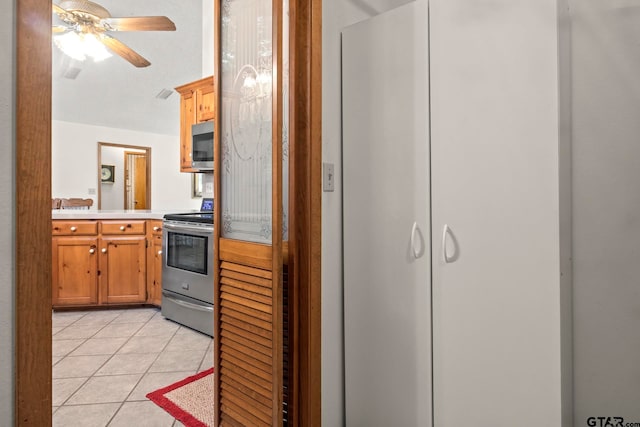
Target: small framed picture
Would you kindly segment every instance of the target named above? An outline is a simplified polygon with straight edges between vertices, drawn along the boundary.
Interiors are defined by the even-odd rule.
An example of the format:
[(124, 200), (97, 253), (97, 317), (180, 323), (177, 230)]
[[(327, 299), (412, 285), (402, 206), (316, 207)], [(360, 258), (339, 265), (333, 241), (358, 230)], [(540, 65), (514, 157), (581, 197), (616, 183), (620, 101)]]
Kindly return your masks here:
[(103, 165), (105, 164), (101, 165), (101, 182), (104, 183), (114, 183), (115, 181), (115, 166), (113, 165)]

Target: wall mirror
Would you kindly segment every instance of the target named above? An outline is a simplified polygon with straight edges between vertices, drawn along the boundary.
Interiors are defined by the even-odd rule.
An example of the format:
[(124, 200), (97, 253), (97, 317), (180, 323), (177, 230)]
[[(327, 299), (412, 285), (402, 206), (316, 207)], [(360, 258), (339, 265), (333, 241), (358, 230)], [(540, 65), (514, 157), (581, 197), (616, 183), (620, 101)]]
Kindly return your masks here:
[(124, 209), (133, 210), (151, 209), (151, 148), (147, 147), (100, 142), (98, 142), (98, 209), (107, 210), (120, 210)]

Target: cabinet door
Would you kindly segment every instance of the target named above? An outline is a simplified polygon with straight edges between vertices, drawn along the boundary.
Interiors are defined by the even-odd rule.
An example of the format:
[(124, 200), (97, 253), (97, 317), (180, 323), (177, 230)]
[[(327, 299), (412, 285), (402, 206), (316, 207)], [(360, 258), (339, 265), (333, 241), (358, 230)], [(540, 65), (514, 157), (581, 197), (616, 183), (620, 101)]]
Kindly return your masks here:
[(53, 306), (72, 305), (92, 305), (98, 302), (97, 286), (98, 244), (98, 239), (94, 237), (58, 237), (53, 239), (52, 246), (53, 286), (52, 300)]
[(182, 93), (180, 107), (181, 108), (180, 115), (180, 172), (193, 172), (192, 163), (192, 139), (191, 128), (195, 121), (195, 106), (196, 98), (193, 92)]
[(196, 100), (197, 106), (196, 119), (198, 123), (215, 119), (214, 118), (214, 92), (213, 85), (207, 86), (200, 88), (196, 90)]
[(147, 267), (147, 292), (148, 290), (147, 302), (154, 305), (159, 306), (161, 305), (162, 290), (162, 267), (163, 263), (162, 250), (162, 236), (156, 236), (151, 237), (151, 243), (148, 248)]
[(146, 301), (146, 236), (132, 236), (130, 237), (103, 237), (100, 241), (100, 264), (99, 262), (101, 303), (130, 303)]
[(431, 104), (432, 124), (433, 290), (434, 426), (509, 426), (530, 427), (562, 425), (562, 405), (570, 405), (571, 395), (561, 396), (565, 372), (561, 317), (563, 291), (560, 287), (560, 197), (558, 106), (558, 52), (557, 1), (541, 0), (516, 1), (499, 0), (479, 6), (476, 0), (431, 0), (430, 4)]
[(419, 0), (346, 28), (342, 34), (343, 167), (345, 388), (346, 426), (431, 426), (431, 339), (429, 178), (428, 39), (428, 20), (426, 2)]

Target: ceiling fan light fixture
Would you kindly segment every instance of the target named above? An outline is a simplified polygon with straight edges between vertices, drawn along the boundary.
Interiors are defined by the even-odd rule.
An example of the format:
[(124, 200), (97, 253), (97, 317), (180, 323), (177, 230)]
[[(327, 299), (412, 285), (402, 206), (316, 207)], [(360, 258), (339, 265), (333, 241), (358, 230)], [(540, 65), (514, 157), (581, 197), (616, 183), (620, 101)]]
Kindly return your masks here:
[(85, 51), (86, 55), (91, 56), (96, 63), (112, 56), (108, 51), (104, 45), (98, 40), (96, 35), (92, 34), (84, 34)]
[(96, 63), (112, 56), (107, 50), (105, 46), (100, 42), (94, 34), (89, 33), (87, 34), (71, 31), (62, 35), (54, 36), (54, 44), (64, 53), (75, 60), (84, 61), (87, 56), (91, 57)]

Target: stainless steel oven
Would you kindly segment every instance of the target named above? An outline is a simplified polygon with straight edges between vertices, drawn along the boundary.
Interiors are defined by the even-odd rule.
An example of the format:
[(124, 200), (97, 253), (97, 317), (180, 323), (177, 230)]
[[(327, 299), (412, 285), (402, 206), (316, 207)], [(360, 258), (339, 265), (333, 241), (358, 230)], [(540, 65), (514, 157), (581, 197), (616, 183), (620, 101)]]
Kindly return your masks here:
[(211, 212), (201, 212), (184, 214), (169, 214), (164, 217), (163, 226), (162, 313), (164, 317), (187, 326), (211, 336), (213, 335), (213, 295), (214, 291), (213, 258), (213, 216)]

